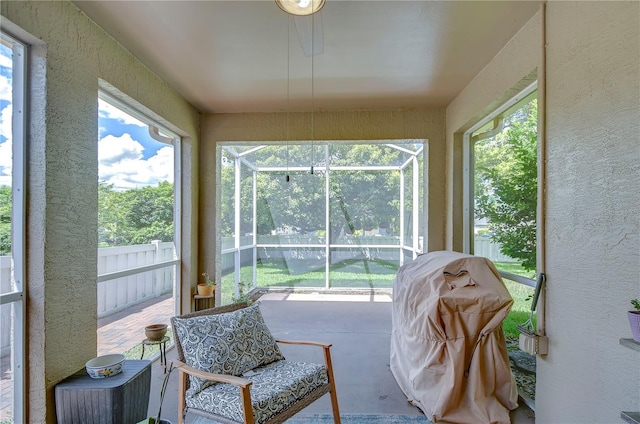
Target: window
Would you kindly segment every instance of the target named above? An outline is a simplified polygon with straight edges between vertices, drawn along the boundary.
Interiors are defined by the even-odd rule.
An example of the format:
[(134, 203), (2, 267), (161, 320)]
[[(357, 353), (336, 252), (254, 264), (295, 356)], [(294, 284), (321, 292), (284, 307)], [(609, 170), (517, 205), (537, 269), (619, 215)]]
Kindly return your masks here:
[(537, 104), (535, 86), (531, 86), (495, 113), (467, 132), (467, 160), (469, 164), (467, 207), (467, 252), (490, 258), (501, 272), (534, 279), (536, 270), (536, 235), (538, 178), (537, 173)]
[(0, 35), (0, 422), (24, 422), (24, 326), (25, 320), (23, 295), (24, 289), (25, 191), (25, 89), (26, 85), (25, 60), (26, 46), (2, 31)]
[[(179, 281), (178, 265), (180, 257), (178, 225), (179, 205), (178, 189), (180, 182), (178, 168), (179, 137), (108, 93), (102, 91), (99, 96), (99, 131), (98, 152), (99, 156), (98, 277), (98, 354), (106, 354), (114, 347), (109, 342), (120, 321), (135, 319), (132, 315), (141, 307), (148, 308), (146, 314), (157, 323), (166, 323), (176, 310)], [(125, 352), (139, 344), (142, 338), (135, 336), (118, 345), (118, 349)], [(140, 322), (141, 331), (150, 322)]]
[(258, 286), (335, 288), (340, 287), (380, 288), (391, 287), (399, 265), (414, 259), (423, 249), (423, 213), (424, 140), (395, 140), (380, 142), (371, 142), (259, 145), (224, 144), (219, 147), (221, 160), (221, 204), (220, 208), (222, 241), (222, 303), (228, 303), (243, 290)]
[[(465, 159), (467, 172), (465, 190), (465, 252), (488, 258), (496, 265), (514, 302), (510, 312), (503, 322), (503, 329), (507, 344), (511, 349), (518, 350), (519, 325), (528, 324), (531, 317), (531, 305), (535, 284), (538, 242), (536, 238), (538, 201), (537, 91), (534, 83), (465, 133)], [(519, 376), (518, 391), (528, 405), (533, 405), (535, 397), (535, 375)], [(537, 317), (534, 313), (531, 325), (537, 329)]]

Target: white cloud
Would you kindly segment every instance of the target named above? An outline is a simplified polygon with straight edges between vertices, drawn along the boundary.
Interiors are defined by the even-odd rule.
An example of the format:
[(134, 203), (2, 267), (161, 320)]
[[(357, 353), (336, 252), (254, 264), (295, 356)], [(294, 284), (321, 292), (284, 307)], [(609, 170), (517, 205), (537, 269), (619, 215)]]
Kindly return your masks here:
[(123, 162), (129, 160), (137, 160), (142, 158), (143, 146), (138, 142), (132, 138), (130, 134), (126, 133), (119, 137), (111, 135), (106, 136), (99, 141), (99, 159), (101, 165), (109, 166), (115, 163)]
[[(0, 111), (0, 134), (6, 140), (0, 144), (0, 185), (11, 185), (12, 167), (12, 105), (10, 104)], [(0, 74), (0, 100), (12, 102), (12, 88), (10, 79)], [(13, 64), (11, 58), (0, 53), (0, 66), (4, 67), (11, 68)]]
[(146, 127), (147, 125), (132, 116), (127, 113), (103, 100), (99, 99), (99, 117), (106, 118), (115, 119), (123, 123), (123, 124), (140, 126), (141, 127)]
[(174, 153), (173, 147), (167, 146), (158, 150), (154, 156), (150, 157), (147, 161), (149, 168), (155, 176), (156, 176), (161, 180), (165, 180), (173, 182)]
[[(0, 100), (6, 100), (11, 101), (12, 99), (12, 89), (10, 81), (6, 76), (0, 75)], [(2, 57), (1, 55), (0, 58)]]
[(12, 58), (7, 56), (3, 54), (0, 54), (0, 66), (10, 68), (13, 66), (12, 59)]
[(11, 131), (12, 125), (12, 105), (8, 105), (0, 111), (0, 134), (6, 138), (6, 140), (0, 144), (0, 185), (11, 185), (12, 163), (12, 135)]
[(143, 146), (137, 141), (132, 138), (130, 134), (126, 133), (119, 137), (109, 135), (99, 140), (99, 180), (109, 184), (113, 184), (115, 188), (120, 189), (136, 188), (151, 185), (156, 185), (161, 181), (173, 182), (173, 148), (168, 146), (160, 149), (152, 156), (145, 160), (143, 156)]
[(5, 137), (7, 139), (12, 139), (12, 106), (13, 105), (9, 104), (0, 111), (0, 135)]
[(7, 186), (11, 186), (12, 184), (11, 178), (12, 174), (12, 144), (11, 139), (0, 144), (0, 186), (6, 185)]

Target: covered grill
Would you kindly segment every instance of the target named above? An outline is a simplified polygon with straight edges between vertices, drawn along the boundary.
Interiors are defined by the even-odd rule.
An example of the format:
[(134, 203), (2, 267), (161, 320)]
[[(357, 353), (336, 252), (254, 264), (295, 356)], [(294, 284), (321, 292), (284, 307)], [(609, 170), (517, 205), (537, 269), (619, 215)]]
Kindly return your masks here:
[(510, 423), (509, 410), (517, 408), (517, 389), (511, 370), (501, 323), (510, 311), (513, 301), (495, 267), (488, 259), (454, 252), (441, 251), (426, 254), (400, 268), (394, 281), (391, 347), (391, 371), (405, 395), (435, 423)]

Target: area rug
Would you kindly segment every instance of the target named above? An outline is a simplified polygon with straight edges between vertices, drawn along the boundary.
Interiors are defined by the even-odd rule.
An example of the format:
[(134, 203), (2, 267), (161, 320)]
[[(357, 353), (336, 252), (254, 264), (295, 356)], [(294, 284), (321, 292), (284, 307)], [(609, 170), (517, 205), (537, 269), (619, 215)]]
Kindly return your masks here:
[[(432, 423), (424, 416), (391, 415), (373, 414), (341, 414), (341, 423), (346, 424), (413, 424), (415, 423), (428, 424)], [(307, 415), (299, 414), (299, 415), (285, 422), (288, 424), (333, 424), (333, 416), (329, 414), (321, 414)]]
[[(417, 423), (422, 424), (433, 424), (424, 416), (391, 415), (373, 414), (341, 414), (341, 422), (344, 424), (413, 424)], [(286, 421), (286, 424), (333, 424), (333, 416), (329, 414), (300, 414)], [(214, 421), (207, 420), (201, 417), (197, 417), (192, 424), (212, 424)]]

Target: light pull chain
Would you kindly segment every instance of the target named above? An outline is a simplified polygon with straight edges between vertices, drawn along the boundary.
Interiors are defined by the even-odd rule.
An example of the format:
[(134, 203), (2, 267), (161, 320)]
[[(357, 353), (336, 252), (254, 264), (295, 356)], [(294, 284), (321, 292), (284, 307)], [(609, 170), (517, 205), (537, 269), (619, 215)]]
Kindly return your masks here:
[(314, 60), (315, 52), (314, 54), (315, 42), (315, 13), (312, 16), (312, 35), (311, 39), (312, 43), (311, 50), (311, 110), (311, 166), (310, 173), (314, 175)]
[(289, 151), (290, 129), (290, 34), (291, 24), (290, 26), (291, 17), (287, 14), (287, 107), (286, 130), (286, 182), (290, 182), (289, 167)]

